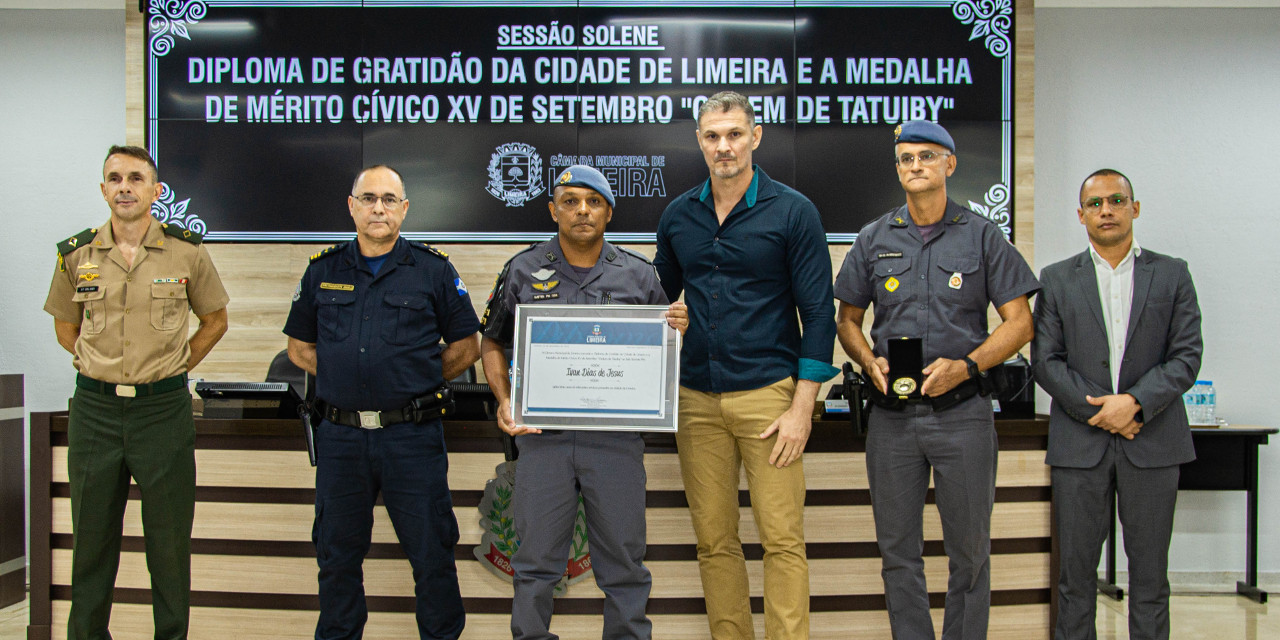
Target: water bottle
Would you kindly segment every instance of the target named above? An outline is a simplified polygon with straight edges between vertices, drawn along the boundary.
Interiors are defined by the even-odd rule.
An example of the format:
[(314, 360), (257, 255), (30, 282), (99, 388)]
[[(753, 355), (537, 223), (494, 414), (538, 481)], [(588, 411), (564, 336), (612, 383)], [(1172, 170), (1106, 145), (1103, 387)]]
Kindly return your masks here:
[(1216, 392), (1212, 381), (1202, 381), (1204, 398), (1203, 407), (1201, 415), (1205, 424), (1211, 425), (1216, 424)]
[(1193, 425), (1204, 424), (1207, 399), (1204, 381), (1197, 381), (1193, 387), (1184, 395), (1184, 401), (1187, 413), (1189, 423)]

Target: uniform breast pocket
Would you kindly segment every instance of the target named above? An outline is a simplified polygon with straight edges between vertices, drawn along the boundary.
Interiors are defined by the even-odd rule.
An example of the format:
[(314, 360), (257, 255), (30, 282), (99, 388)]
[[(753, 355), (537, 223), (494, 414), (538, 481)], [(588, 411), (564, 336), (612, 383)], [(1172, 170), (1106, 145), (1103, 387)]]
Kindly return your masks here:
[(873, 265), (875, 291), (874, 300), (876, 304), (887, 307), (910, 301), (916, 288), (910, 280), (912, 276), (912, 265), (909, 258), (886, 258), (877, 260)]
[(974, 256), (951, 256), (943, 255), (937, 259), (937, 269), (933, 275), (935, 281), (932, 288), (939, 299), (963, 308), (968, 308), (974, 305), (986, 307), (985, 281), (979, 269), (980, 261)]
[(81, 333), (90, 335), (100, 333), (104, 328), (106, 323), (105, 302), (106, 285), (97, 285), (94, 290), (74, 293), (73, 301), (82, 305)]
[(385, 310), (384, 317), (383, 335), (389, 344), (400, 345), (411, 345), (426, 341), (436, 328), (429, 298), (421, 293), (411, 293), (394, 292), (384, 295), (384, 305), (391, 308)]
[(317, 296), (317, 319), (320, 335), (327, 340), (343, 340), (349, 334), (355, 310), (356, 294), (352, 291), (323, 290)]
[(171, 331), (180, 328), (186, 318), (188, 307), (188, 299), (185, 283), (171, 282), (173, 283), (151, 283), (151, 323), (154, 329), (165, 331)]

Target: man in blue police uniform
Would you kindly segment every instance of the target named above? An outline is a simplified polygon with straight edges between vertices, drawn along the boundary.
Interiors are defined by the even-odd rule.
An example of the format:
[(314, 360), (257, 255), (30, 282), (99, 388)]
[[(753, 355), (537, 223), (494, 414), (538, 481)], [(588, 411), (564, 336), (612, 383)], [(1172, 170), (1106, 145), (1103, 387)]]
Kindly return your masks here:
[(380, 494), (414, 574), (418, 631), (421, 639), (457, 639), (465, 620), (454, 560), (458, 531), (447, 480), (447, 459), (440, 420), (442, 384), (470, 367), (479, 358), (478, 322), (466, 288), (443, 252), (400, 238), (399, 230), (409, 207), (402, 178), (396, 170), (379, 164), (359, 173), (347, 202), (358, 233), (355, 241), (339, 244), (314, 256), (298, 287), (285, 327), (290, 360), (317, 377), (317, 408), (322, 418), (317, 427), (316, 513), (313, 534), (319, 568), (320, 613), (315, 640), (353, 640), (361, 638), (368, 613), (364, 595), (362, 562), (370, 547), (374, 504)]
[[(900, 639), (935, 638), (922, 559), (923, 513), (931, 468), (950, 571), (942, 632), (944, 640), (986, 638), (990, 601), (990, 519), (993, 508), (997, 445), (987, 372), (1009, 358), (1032, 338), (1032, 318), (1028, 300), (1039, 288), (1031, 269), (995, 224), (947, 199), (946, 180), (956, 169), (955, 141), (943, 127), (928, 121), (908, 121), (895, 130), (895, 162), (908, 202), (862, 228), (834, 283), (839, 305), (837, 325), (842, 346), (874, 384), (879, 403), (871, 412), (866, 459), (888, 611), (894, 636)], [(906, 336), (923, 340), (922, 398), (895, 405), (887, 397), (888, 341)], [(873, 301), (872, 349), (863, 333), (864, 314)], [(988, 305), (993, 304), (1004, 323), (988, 333)]]
[(830, 256), (817, 208), (799, 192), (771, 179), (751, 159), (763, 136), (749, 100), (730, 90), (710, 96), (699, 110), (697, 136), (710, 178), (673, 200), (659, 221), (655, 262), (668, 298), (675, 299), (683, 290), (691, 310), (691, 326), (681, 354), (680, 425), (676, 438), (685, 490), (697, 539), (699, 565), (711, 634), (716, 640), (754, 639), (746, 565), (739, 532), (739, 469), (745, 467), (754, 518), (764, 550), (764, 599), (765, 637), (777, 640), (802, 639), (809, 637), (809, 577), (803, 526), (805, 487), (802, 455), (811, 430), (813, 409), (820, 384), (837, 373), (830, 364), (834, 334)]
[(1166, 640), (1170, 637), (1168, 558), (1181, 465), (1196, 458), (1181, 395), (1195, 382), (1202, 356), (1201, 318), (1195, 289), (1186, 262), (1139, 247), (1132, 230), (1141, 210), (1129, 179), (1118, 171), (1104, 168), (1091, 174), (1081, 186), (1078, 218), (1087, 231), (1090, 248), (1042, 270), (1043, 291), (1037, 299), (1032, 359), (1036, 381), (1052, 396), (1046, 464), (1051, 464), (1060, 554), (1059, 605), (1054, 638), (1060, 640), (1096, 639), (1097, 567), (1117, 502), (1129, 567), (1129, 639)]
[[(644, 442), (639, 432), (545, 431), (515, 424), (510, 404), (509, 357), (517, 304), (668, 304), (650, 260), (604, 241), (605, 225), (611, 220), (615, 199), (607, 179), (595, 168), (579, 165), (566, 168), (556, 180), (548, 210), (560, 229), (556, 237), (527, 248), (509, 260), (496, 282), (484, 316), (483, 361), (486, 377), (498, 402), (498, 426), (517, 438), (520, 454), (516, 472), (514, 516), (520, 545), (512, 560), (514, 589), (511, 630), (517, 640), (551, 640), (559, 637), (548, 631), (553, 608), (553, 589), (565, 571), (580, 493), (584, 504), (592, 566), (598, 586), (605, 594), (603, 637), (612, 640), (639, 640), (651, 638), (651, 624), (645, 614), (651, 583), (649, 571), (642, 565), (646, 548)], [(683, 302), (668, 308), (668, 324), (683, 332), (689, 322)]]

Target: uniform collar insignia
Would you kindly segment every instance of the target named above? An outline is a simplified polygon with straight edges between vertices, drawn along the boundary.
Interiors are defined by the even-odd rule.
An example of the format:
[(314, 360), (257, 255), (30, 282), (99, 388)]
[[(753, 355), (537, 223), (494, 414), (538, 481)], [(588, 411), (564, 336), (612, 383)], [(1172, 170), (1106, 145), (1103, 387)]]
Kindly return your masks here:
[(544, 268), (529, 274), (534, 278), (540, 281), (545, 281), (556, 272), (554, 269)]

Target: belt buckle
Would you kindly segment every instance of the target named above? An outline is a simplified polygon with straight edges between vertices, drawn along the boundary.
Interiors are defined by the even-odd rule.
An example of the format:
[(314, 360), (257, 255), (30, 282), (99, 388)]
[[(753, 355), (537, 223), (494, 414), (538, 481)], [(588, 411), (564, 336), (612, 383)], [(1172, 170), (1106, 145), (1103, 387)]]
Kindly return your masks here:
[(132, 385), (117, 384), (115, 387), (115, 395), (118, 397), (126, 397), (131, 398), (136, 397), (137, 394), (136, 387)]
[(368, 429), (376, 429), (382, 427), (380, 416), (380, 412), (376, 411), (358, 411), (361, 428)]

